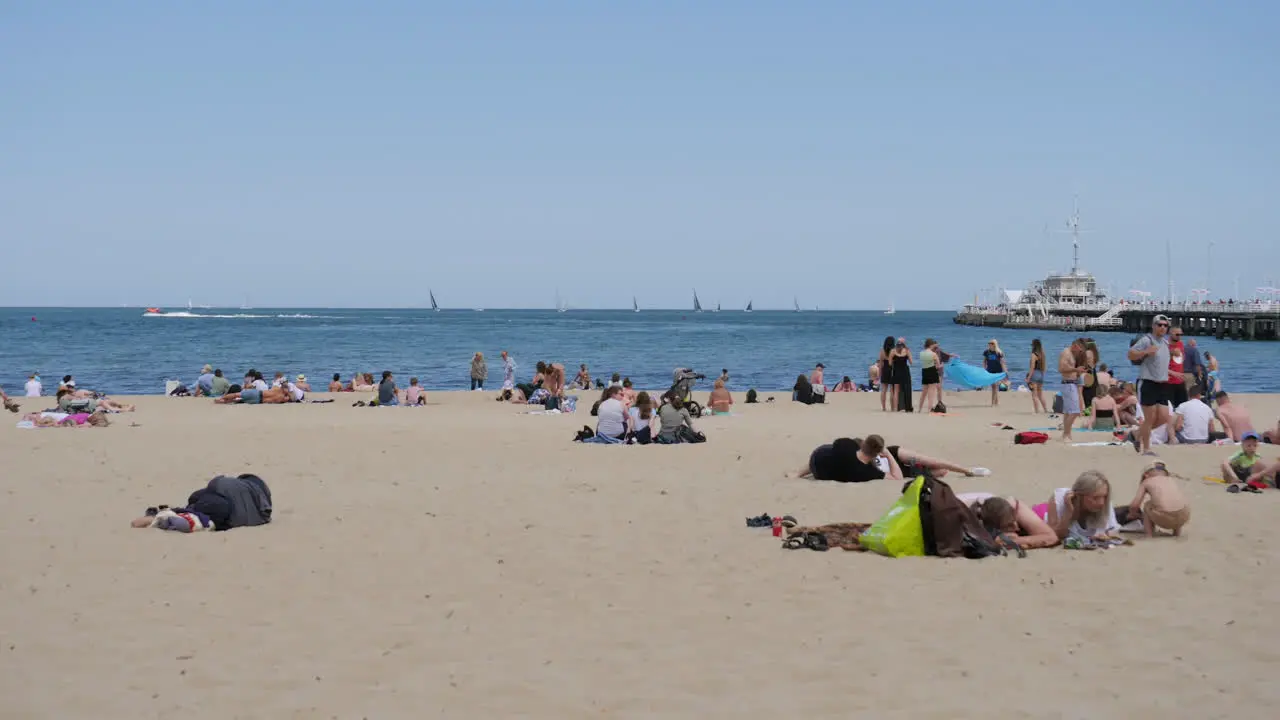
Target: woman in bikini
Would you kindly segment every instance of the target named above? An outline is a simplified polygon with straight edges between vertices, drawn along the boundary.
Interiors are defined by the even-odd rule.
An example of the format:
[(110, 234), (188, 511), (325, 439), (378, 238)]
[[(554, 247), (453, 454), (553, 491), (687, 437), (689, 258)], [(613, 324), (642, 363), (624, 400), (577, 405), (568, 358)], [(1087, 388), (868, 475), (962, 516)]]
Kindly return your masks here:
[(1034, 511), (1032, 507), (1012, 497), (1001, 497), (991, 493), (979, 492), (957, 493), (957, 498), (971, 507), (978, 516), (984, 527), (994, 534), (1001, 533), (1008, 534), (1022, 549), (1050, 548), (1057, 545), (1061, 541), (1053, 528)]
[(1031, 342), (1031, 353), (1026, 381), (1033, 401), (1033, 413), (1043, 413), (1048, 414), (1048, 408), (1042, 395), (1046, 364), (1045, 353), (1040, 339), (1036, 338)]
[(728, 415), (734, 402), (732, 396), (726, 388), (723, 380), (717, 379), (714, 383), (714, 387), (710, 394), (708, 401), (708, 406), (711, 410), (713, 415)]
[(1101, 394), (1093, 399), (1093, 411), (1090, 415), (1086, 425), (1087, 429), (1114, 429), (1117, 425), (1116, 417), (1117, 403), (1116, 396), (1122, 394), (1114, 387), (1111, 392)]

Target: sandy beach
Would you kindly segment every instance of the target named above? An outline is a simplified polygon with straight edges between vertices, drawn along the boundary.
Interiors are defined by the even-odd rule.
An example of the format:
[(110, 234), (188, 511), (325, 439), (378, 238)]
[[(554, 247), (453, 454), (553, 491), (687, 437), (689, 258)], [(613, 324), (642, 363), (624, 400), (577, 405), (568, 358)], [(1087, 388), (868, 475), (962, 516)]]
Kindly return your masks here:
[[(1111, 478), (1116, 505), (1130, 501), (1143, 463), (1130, 447), (1013, 446), (1011, 433), (990, 424), (1039, 427), (1026, 394), (1005, 393), (1001, 410), (987, 407), (985, 392), (947, 393), (948, 417), (881, 414), (877, 394), (830, 395), (827, 406), (801, 406), (779, 391), (776, 404), (737, 405), (733, 416), (701, 419), (710, 442), (696, 446), (604, 447), (571, 443), (590, 415), (529, 415), (484, 393), (431, 393), (428, 408), (351, 408), (352, 393), (328, 405), (218, 406), (205, 399), (135, 398), (139, 409), (104, 429), (0, 429), (4, 501), (0, 505), (0, 682), (5, 718), (718, 717), (1016, 718), (1271, 717), (1280, 701), (1280, 622), (1269, 609), (1280, 588), (1280, 553), (1272, 541), (1280, 493), (1234, 495), (1203, 481), (1232, 450), (1220, 447), (1161, 447), (1161, 457), (1181, 476), (1195, 513), (1184, 535), (1102, 552), (1037, 550), (1024, 559), (887, 559), (866, 553), (783, 551), (768, 531), (745, 528), (746, 516), (791, 513), (806, 524), (876, 520), (901, 489), (893, 482), (841, 485), (786, 478), (820, 442), (879, 432), (888, 442), (994, 471), (992, 478), (947, 478), (958, 491), (986, 489), (1041, 503), (1085, 469), (1098, 468)], [(195, 536), (129, 528), (147, 505), (178, 503), (217, 473), (256, 472), (272, 486), (277, 516), (270, 525)], [(1261, 427), (1280, 417), (1280, 396), (1238, 395)]]

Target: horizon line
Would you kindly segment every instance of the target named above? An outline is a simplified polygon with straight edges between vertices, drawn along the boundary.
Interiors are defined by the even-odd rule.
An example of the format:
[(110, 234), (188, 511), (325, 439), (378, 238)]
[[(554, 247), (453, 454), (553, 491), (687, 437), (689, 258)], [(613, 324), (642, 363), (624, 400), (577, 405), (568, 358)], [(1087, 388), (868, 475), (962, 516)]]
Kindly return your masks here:
[[(230, 310), (247, 312), (257, 310), (417, 310), (434, 311), (430, 306), (367, 306), (345, 305), (336, 306), (266, 305), (252, 307), (210, 305), (192, 307), (189, 311), (210, 310)], [(166, 312), (188, 312), (186, 305), (167, 306), (129, 305), (0, 305), (0, 309), (11, 310), (42, 309), (76, 310), (111, 309), (119, 310), (144, 309), (156, 307)], [(883, 308), (802, 308), (798, 311), (793, 308), (753, 308), (752, 312), (812, 313), (817, 312), (884, 312)], [(478, 310), (499, 312), (512, 311), (535, 311), (562, 312), (553, 307), (532, 306), (528, 307), (439, 307), (440, 312), (474, 312)], [(744, 308), (696, 311), (691, 308), (669, 307), (640, 307), (639, 312), (653, 311), (662, 312), (684, 312), (697, 314), (746, 313)], [(569, 306), (563, 312), (638, 312), (630, 307), (585, 307)], [(895, 308), (895, 313), (912, 312), (955, 312), (958, 308)]]

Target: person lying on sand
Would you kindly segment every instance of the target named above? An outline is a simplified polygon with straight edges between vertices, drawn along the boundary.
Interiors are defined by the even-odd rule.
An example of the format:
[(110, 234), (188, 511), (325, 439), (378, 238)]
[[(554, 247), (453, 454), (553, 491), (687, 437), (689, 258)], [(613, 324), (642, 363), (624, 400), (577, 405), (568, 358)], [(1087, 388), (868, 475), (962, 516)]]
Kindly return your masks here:
[[(811, 454), (807, 464), (795, 473), (794, 477), (841, 482), (864, 482), (883, 479), (887, 476), (891, 479), (902, 480), (903, 474), (897, 460), (885, 447), (883, 438), (878, 435), (871, 435), (861, 441), (850, 438), (838, 438), (832, 443), (819, 446)], [(883, 458), (888, 465), (887, 473), (878, 466), (877, 458)]]
[[(810, 468), (802, 468), (794, 477), (812, 477), (817, 480), (830, 479), (842, 482), (861, 482), (888, 478), (899, 479), (925, 472), (936, 478), (943, 478), (950, 472), (957, 472), (969, 477), (980, 477), (989, 475), (990, 471), (983, 468), (969, 468), (943, 459), (931, 457), (897, 445), (885, 446), (883, 438), (878, 435), (871, 435), (864, 439), (855, 438), (849, 439), (858, 451), (857, 461), (863, 465), (870, 463), (870, 468), (848, 464), (848, 457), (844, 450), (840, 452), (834, 468), (828, 467), (822, 471), (823, 475), (834, 473), (843, 477), (853, 477), (858, 479), (840, 479), (836, 477), (820, 477), (811, 472), (816, 454), (821, 462), (832, 462), (827, 449), (836, 447), (840, 439), (829, 445), (821, 446), (810, 455)], [(899, 475), (892, 474), (895, 465), (898, 469)]]
[(217, 529), (213, 521), (206, 514), (186, 508), (172, 509), (167, 506), (147, 508), (146, 515), (135, 519), (130, 523), (132, 528), (154, 528), (164, 530), (188, 533), (203, 531), (213, 531)]
[(832, 389), (832, 392), (856, 392), (857, 389), (851, 380), (849, 376), (844, 376), (840, 382)]
[(107, 427), (110, 423), (105, 411), (99, 410), (91, 413), (41, 412), (26, 414), (21, 421), (32, 423), (36, 427)]
[(244, 389), (237, 393), (229, 393), (213, 400), (214, 404), (285, 404), (291, 400), (289, 391), (284, 387), (275, 387), (264, 390), (259, 390), (254, 388)]
[(69, 413), (75, 412), (92, 413), (101, 410), (109, 412), (132, 412), (136, 409), (134, 405), (119, 403), (106, 397), (97, 398), (87, 397), (76, 398), (70, 388), (57, 391), (57, 404), (60, 412)]
[(1023, 549), (1047, 548), (1056, 546), (1060, 541), (1054, 529), (1029, 506), (1012, 497), (1002, 497), (986, 492), (957, 493), (958, 498), (972, 509), (986, 528), (994, 534), (1007, 534)]
[[(1188, 502), (1179, 485), (1169, 474), (1166, 465), (1162, 462), (1156, 461), (1147, 465), (1142, 472), (1137, 493), (1129, 505), (1128, 512), (1130, 517), (1142, 516), (1145, 535), (1152, 538), (1157, 527), (1171, 532), (1174, 537), (1180, 536), (1182, 527), (1190, 520), (1190, 508)], [(1144, 506), (1143, 499), (1148, 500)]]
[(1111, 488), (1108, 480), (1101, 472), (1092, 470), (1081, 474), (1070, 488), (1058, 488), (1047, 502), (1033, 508), (1053, 529), (1060, 540), (1072, 535), (1080, 535), (1092, 538), (1104, 539), (1114, 537), (1121, 527), (1111, 502)]
[[(196, 528), (188, 518), (188, 529), (184, 530), (178, 519), (163, 520), (164, 529), (192, 532), (198, 530), (212, 530), (223, 531), (236, 528), (262, 525), (272, 522), (272, 496), (269, 486), (258, 476), (251, 474), (242, 474), (235, 477), (218, 475), (204, 486), (191, 493), (185, 506), (170, 508), (163, 506), (148, 508), (145, 515), (132, 521), (131, 526), (135, 528), (162, 527), (157, 520), (163, 509), (171, 510), (175, 516), (191, 515), (201, 522), (202, 527)], [(209, 526), (203, 526), (207, 519)]]

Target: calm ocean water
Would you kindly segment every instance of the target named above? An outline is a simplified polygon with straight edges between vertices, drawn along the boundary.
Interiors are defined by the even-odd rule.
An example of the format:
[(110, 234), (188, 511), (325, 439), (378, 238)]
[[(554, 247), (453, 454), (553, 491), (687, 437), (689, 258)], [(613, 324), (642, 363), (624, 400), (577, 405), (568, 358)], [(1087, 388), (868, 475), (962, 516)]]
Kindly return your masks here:
[[(353, 372), (392, 370), (402, 384), (415, 375), (429, 389), (463, 389), (469, 386), (469, 360), (476, 350), (486, 354), (491, 387), (501, 386), (500, 350), (508, 350), (517, 361), (519, 378), (529, 378), (538, 359), (563, 362), (571, 377), (579, 363), (588, 363), (594, 378), (618, 372), (647, 388), (666, 387), (676, 365), (690, 366), (712, 377), (729, 368), (732, 388), (789, 389), (798, 374), (825, 362), (829, 385), (845, 375), (863, 383), (885, 335), (904, 336), (917, 353), (926, 336), (936, 338), (944, 348), (977, 365), (988, 337), (999, 338), (1015, 380), (1025, 376), (1031, 338), (1040, 337), (1053, 358), (1070, 336), (1062, 332), (970, 328), (952, 324), (950, 312), (789, 312), (588, 311), (515, 310), (453, 311), (347, 309), (194, 310), (194, 317), (142, 317), (142, 309), (0, 308), (0, 382), (9, 394), (20, 393), (28, 373), (38, 370), (49, 392), (64, 374), (74, 374), (81, 386), (119, 394), (161, 394), (166, 378), (192, 382), (205, 362), (221, 368), (235, 383), (250, 366), (264, 372), (304, 373), (319, 387), (336, 371), (347, 381)], [(1276, 373), (1277, 344), (1197, 339), (1201, 346), (1219, 357), (1226, 388), (1240, 391), (1280, 392), (1280, 374)], [(1136, 376), (1124, 356), (1130, 337), (1116, 333), (1095, 333), (1105, 361), (1124, 379)]]

